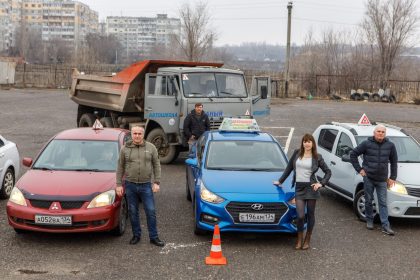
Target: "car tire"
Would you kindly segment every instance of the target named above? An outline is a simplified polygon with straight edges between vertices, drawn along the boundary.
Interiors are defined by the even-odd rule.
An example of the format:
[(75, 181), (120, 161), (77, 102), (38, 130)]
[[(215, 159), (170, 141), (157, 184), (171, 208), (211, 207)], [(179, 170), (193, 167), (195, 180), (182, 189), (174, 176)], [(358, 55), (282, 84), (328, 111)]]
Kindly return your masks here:
[(95, 115), (91, 113), (86, 113), (82, 115), (79, 122), (79, 127), (92, 127), (96, 119)]
[(28, 232), (29, 231), (17, 228), (14, 228), (15, 233), (19, 234), (23, 234)]
[(186, 172), (186, 197), (188, 201), (192, 201), (192, 199), (189, 189), (189, 185), (188, 181), (189, 183), (188, 176), (188, 168), (185, 169), (187, 169)]
[(371, 101), (375, 102), (379, 102), (380, 101), (380, 97), (379, 94), (376, 93), (371, 96)]
[(160, 162), (163, 164), (168, 164), (172, 162), (178, 157), (179, 153), (179, 147), (175, 145), (169, 145), (167, 137), (163, 130), (160, 128), (154, 128), (146, 137), (146, 141), (147, 141), (155, 145), (155, 146), (158, 151)]
[[(353, 202), (353, 209), (357, 217), (362, 221), (366, 221), (365, 210), (365, 200), (364, 189), (361, 189), (356, 193), (355, 198)], [(373, 203), (373, 209), (374, 219), (377, 214), (376, 205), (374, 200)]]
[(121, 205), (119, 211), (119, 219), (117, 227), (112, 230), (112, 234), (116, 236), (122, 236), (126, 230), (128, 217), (128, 209), (127, 202), (125, 197), (123, 197), (123, 198), (121, 201)]
[(1, 187), (0, 194), (0, 199), (5, 199), (9, 198), (15, 183), (15, 176), (13, 171), (10, 167), (6, 170)]
[(111, 117), (104, 117), (100, 119), (101, 124), (105, 127), (112, 128), (114, 127), (113, 124)]
[(194, 234), (196, 235), (200, 235), (200, 236), (208, 234), (206, 233), (208, 232), (198, 227), (197, 222), (198, 224), (198, 219), (196, 215), (197, 215), (197, 206), (195, 198), (193, 203), (194, 215)]

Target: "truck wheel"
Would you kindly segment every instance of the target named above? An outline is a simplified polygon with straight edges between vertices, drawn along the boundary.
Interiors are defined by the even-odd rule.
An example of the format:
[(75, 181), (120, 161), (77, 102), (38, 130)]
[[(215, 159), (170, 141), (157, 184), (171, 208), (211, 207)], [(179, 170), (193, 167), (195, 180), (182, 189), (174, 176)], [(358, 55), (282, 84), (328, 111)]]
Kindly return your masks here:
[(95, 115), (91, 113), (86, 113), (82, 115), (79, 122), (79, 127), (92, 127), (96, 119)]
[(159, 156), (161, 164), (168, 164), (175, 160), (178, 156), (179, 152), (178, 146), (174, 145), (169, 145), (167, 137), (162, 129), (158, 128), (154, 128), (146, 137), (146, 141), (150, 142), (155, 145), (155, 146), (158, 151)]
[(115, 127), (113, 125), (112, 119), (109, 117), (104, 117), (100, 119), (101, 124), (105, 127), (109, 127), (111, 128)]

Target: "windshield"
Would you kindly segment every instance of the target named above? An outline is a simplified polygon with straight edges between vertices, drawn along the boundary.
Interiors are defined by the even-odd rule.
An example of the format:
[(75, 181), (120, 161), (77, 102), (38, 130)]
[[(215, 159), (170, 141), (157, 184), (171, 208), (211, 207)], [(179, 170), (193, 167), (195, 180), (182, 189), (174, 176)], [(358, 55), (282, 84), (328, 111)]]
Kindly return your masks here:
[(207, 97), (212, 98), (216, 97), (223, 98), (243, 98), (247, 97), (246, 89), (243, 75), (228, 73), (184, 73), (182, 76), (182, 84), (185, 97), (192, 98), (198, 98)]
[(115, 171), (117, 166), (118, 156), (118, 142), (112, 141), (93, 141), (71, 140), (53, 140), (47, 146), (34, 164), (33, 169), (56, 170), (99, 171)]
[[(391, 137), (386, 137), (392, 142), (393, 142), (396, 148), (398, 156), (398, 162), (420, 162), (420, 146), (410, 137), (403, 137), (389, 136)], [(356, 139), (357, 143), (359, 144), (368, 138), (368, 136), (357, 136)]]
[(211, 141), (208, 150), (206, 162), (206, 167), (209, 169), (234, 170), (244, 170), (267, 171), (276, 171), (283, 170), (287, 164), (280, 147), (277, 143), (273, 142), (238, 141)]

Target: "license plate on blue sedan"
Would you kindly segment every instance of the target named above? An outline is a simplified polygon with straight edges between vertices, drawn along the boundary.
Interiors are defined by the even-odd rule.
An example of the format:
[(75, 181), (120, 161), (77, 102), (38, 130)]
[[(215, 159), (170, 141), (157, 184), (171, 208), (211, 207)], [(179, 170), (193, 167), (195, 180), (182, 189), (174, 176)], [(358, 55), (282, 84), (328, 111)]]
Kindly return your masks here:
[(240, 213), (239, 216), (239, 221), (242, 222), (265, 223), (271, 223), (275, 221), (275, 214), (265, 213)]
[(58, 216), (40, 215), (35, 215), (35, 222), (36, 224), (53, 225), (72, 225), (72, 217), (70, 216)]

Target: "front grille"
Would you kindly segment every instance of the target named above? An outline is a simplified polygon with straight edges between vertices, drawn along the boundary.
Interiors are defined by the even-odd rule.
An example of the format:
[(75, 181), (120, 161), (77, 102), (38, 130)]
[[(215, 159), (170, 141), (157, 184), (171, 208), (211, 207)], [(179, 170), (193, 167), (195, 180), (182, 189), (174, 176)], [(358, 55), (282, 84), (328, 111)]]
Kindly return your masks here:
[(420, 188), (412, 188), (406, 187), (406, 188), (408, 195), (414, 196), (416, 197), (420, 197)]
[(87, 222), (74, 222), (70, 225), (51, 225), (37, 224), (33, 221), (35, 220), (24, 220), (23, 223), (28, 225), (35, 226), (41, 228), (60, 229), (79, 228), (81, 228), (88, 227), (89, 223)]
[(235, 223), (248, 224), (239, 221), (239, 213), (260, 213), (275, 214), (275, 218), (274, 222), (270, 223), (264, 223), (267, 224), (277, 224), (281, 218), (288, 209), (288, 207), (283, 203), (258, 203), (263, 205), (262, 210), (255, 210), (250, 206), (258, 202), (230, 202), (226, 207), (226, 209), (233, 218)]
[(409, 207), (405, 213), (405, 215), (420, 215), (420, 207)]
[[(82, 207), (82, 205), (86, 202), (82, 201), (57, 201), (60, 202), (62, 210), (63, 209), (78, 209)], [(30, 200), (31, 205), (34, 207), (38, 208), (49, 209), (51, 205), (54, 201), (40, 200)]]

